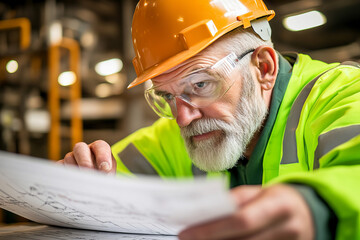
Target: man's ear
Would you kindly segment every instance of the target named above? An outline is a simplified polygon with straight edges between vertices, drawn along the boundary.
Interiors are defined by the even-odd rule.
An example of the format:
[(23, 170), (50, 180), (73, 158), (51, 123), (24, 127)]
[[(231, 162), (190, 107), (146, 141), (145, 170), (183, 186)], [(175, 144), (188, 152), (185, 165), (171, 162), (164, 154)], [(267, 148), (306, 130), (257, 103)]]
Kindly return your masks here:
[(274, 87), (278, 71), (278, 61), (276, 53), (274, 49), (268, 46), (261, 46), (256, 49), (252, 55), (251, 61), (255, 67), (255, 75), (263, 91), (267, 91), (272, 90), (273, 86)]

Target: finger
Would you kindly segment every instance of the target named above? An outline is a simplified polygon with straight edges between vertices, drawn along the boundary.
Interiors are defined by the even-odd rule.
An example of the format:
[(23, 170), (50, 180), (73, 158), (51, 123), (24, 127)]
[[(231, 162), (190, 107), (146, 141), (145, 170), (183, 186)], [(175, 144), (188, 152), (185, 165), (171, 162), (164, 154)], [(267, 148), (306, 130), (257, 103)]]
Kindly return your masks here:
[(59, 161), (63, 161), (64, 165), (78, 165), (74, 157), (73, 152), (70, 152), (66, 154), (63, 160), (61, 160)]
[(64, 165), (65, 164), (63, 159), (61, 160), (59, 160), (55, 162), (56, 164), (60, 165)]
[[(236, 220), (235, 215), (232, 215), (227, 217), (213, 221), (210, 221), (205, 223), (201, 223), (190, 227), (179, 233), (179, 239), (200, 239), (198, 240), (205, 239), (219, 239), (227, 235), (223, 235), (223, 232), (228, 232), (229, 234), (228, 228), (232, 229), (232, 228), (238, 226), (233, 226)], [(238, 207), (237, 211), (241, 211), (241, 206), (246, 204), (250, 200), (256, 197), (261, 191), (261, 187), (257, 186), (238, 186), (240, 187), (233, 188), (230, 192), (231, 196)]]
[(306, 240), (310, 240), (314, 238), (312, 231), (308, 228), (307, 224), (300, 220), (299, 218), (294, 217), (287, 220), (277, 222), (268, 227), (249, 236), (240, 239), (244, 240), (286, 240), (291, 239)]
[[(255, 235), (268, 229), (273, 229), (274, 224), (285, 223), (295, 216), (308, 221), (306, 222), (311, 222), (311, 214), (304, 216), (304, 212), (307, 212), (307, 205), (298, 192), (292, 188), (286, 185), (278, 185), (264, 189), (263, 189), (259, 195), (246, 205), (237, 213), (236, 220), (238, 227), (228, 231), (228, 235), (234, 236), (245, 235), (243, 236)], [(311, 232), (311, 224), (308, 228), (308, 232)], [(299, 222), (300, 226), (306, 224)]]
[(230, 216), (196, 226), (191, 227), (179, 234), (179, 239), (218, 239), (237, 238), (249, 236), (268, 227), (277, 222), (283, 220), (286, 216), (285, 212), (282, 211), (281, 201), (275, 201), (273, 197), (269, 197), (265, 190), (263, 189), (253, 196), (252, 200), (242, 207), (237, 210), (236, 213)]
[(281, 188), (279, 189), (262, 189), (261, 193), (259, 194), (245, 205), (235, 214), (235, 218), (238, 226), (229, 231), (228, 235), (236, 236), (239, 234), (246, 236), (251, 235), (258, 232), (270, 227), (279, 222), (285, 221), (290, 218), (291, 214), (291, 210), (287, 201), (291, 201), (286, 193), (288, 192)]
[(95, 159), (95, 163), (97, 168), (98, 169), (105, 172), (110, 172), (114, 171), (114, 168), (116, 171), (116, 164), (114, 159), (113, 158), (110, 146), (105, 141), (99, 140), (90, 144), (89, 146), (94, 155)]
[(73, 155), (76, 162), (78, 166), (88, 168), (95, 168), (94, 163), (94, 157), (93, 157), (89, 147), (86, 143), (82, 142), (78, 142), (80, 143), (76, 143), (73, 150)]
[(260, 193), (262, 189), (260, 185), (255, 185), (251, 186), (242, 186), (234, 188), (230, 191), (231, 196), (237, 205), (238, 206), (243, 206), (254, 198)]

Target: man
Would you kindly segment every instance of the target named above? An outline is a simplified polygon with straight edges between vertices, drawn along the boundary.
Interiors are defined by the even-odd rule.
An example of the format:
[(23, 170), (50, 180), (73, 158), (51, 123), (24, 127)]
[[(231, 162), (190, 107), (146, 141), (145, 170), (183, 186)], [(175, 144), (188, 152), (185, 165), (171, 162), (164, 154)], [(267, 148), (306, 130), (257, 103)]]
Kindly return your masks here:
[[(360, 68), (355, 64), (328, 64), (313, 60), (307, 55), (283, 56), (275, 51), (270, 40), (270, 29), (267, 21), (274, 17), (274, 12), (268, 10), (262, 1), (228, 0), (180, 0), (176, 1), (154, 0), (138, 2), (133, 21), (133, 38), (135, 53), (134, 65), (138, 76), (130, 87), (137, 85), (151, 79), (153, 86), (145, 91), (145, 96), (152, 109), (162, 118), (152, 126), (138, 131), (113, 146), (112, 151), (107, 143), (99, 141), (90, 144), (80, 143), (60, 162), (98, 169), (107, 172), (155, 173), (164, 177), (190, 177), (202, 171), (211, 174), (222, 172), (230, 177), (231, 192), (238, 206), (238, 211), (230, 216), (194, 226), (180, 233), (179, 239), (333, 239), (360, 239), (360, 191), (356, 184), (360, 179)], [(131, 155), (136, 155), (133, 160), (126, 159)]]

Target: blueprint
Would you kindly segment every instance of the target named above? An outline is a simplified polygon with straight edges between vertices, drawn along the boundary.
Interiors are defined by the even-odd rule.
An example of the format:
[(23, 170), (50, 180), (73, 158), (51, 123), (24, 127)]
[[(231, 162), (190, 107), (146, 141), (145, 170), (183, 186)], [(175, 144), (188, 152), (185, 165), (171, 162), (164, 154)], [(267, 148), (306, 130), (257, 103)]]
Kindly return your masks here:
[(128, 233), (174, 235), (189, 225), (230, 214), (235, 211), (235, 205), (228, 193), (224, 179), (219, 178), (186, 180), (162, 180), (158, 177), (132, 176), (118, 176), (109, 175), (88, 169), (80, 169), (76, 167), (59, 165), (47, 160), (9, 153), (0, 151), (0, 207), (38, 223), (71, 228)]
[(118, 233), (105, 232), (93, 231), (81, 230), (66, 228), (55, 227), (43, 225), (37, 226), (12, 226), (0, 227), (0, 240), (75, 240), (99, 240), (97, 239), (106, 240), (175, 240), (179, 239), (175, 236), (157, 235), (149, 235)]

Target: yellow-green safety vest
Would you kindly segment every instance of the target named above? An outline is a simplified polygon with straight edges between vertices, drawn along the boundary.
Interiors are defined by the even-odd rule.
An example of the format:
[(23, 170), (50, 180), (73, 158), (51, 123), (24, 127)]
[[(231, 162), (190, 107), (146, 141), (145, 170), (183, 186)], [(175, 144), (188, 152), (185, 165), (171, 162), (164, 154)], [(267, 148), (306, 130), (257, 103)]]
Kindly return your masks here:
[[(262, 184), (286, 183), (298, 183), (310, 186), (323, 198), (335, 213), (338, 219), (336, 234), (336, 239), (360, 239), (360, 173), (360, 67), (355, 64), (327, 64), (320, 61), (312, 60), (308, 55), (298, 54), (290, 79), (278, 111), (272, 130), (266, 145), (262, 163), (263, 172), (262, 179)], [(141, 129), (113, 145), (112, 150), (114, 156), (117, 161), (117, 173), (131, 174), (135, 173), (148, 174), (157, 174), (162, 177), (190, 177), (203, 173), (193, 166), (187, 152), (178, 126), (174, 120), (159, 119), (152, 126)]]

